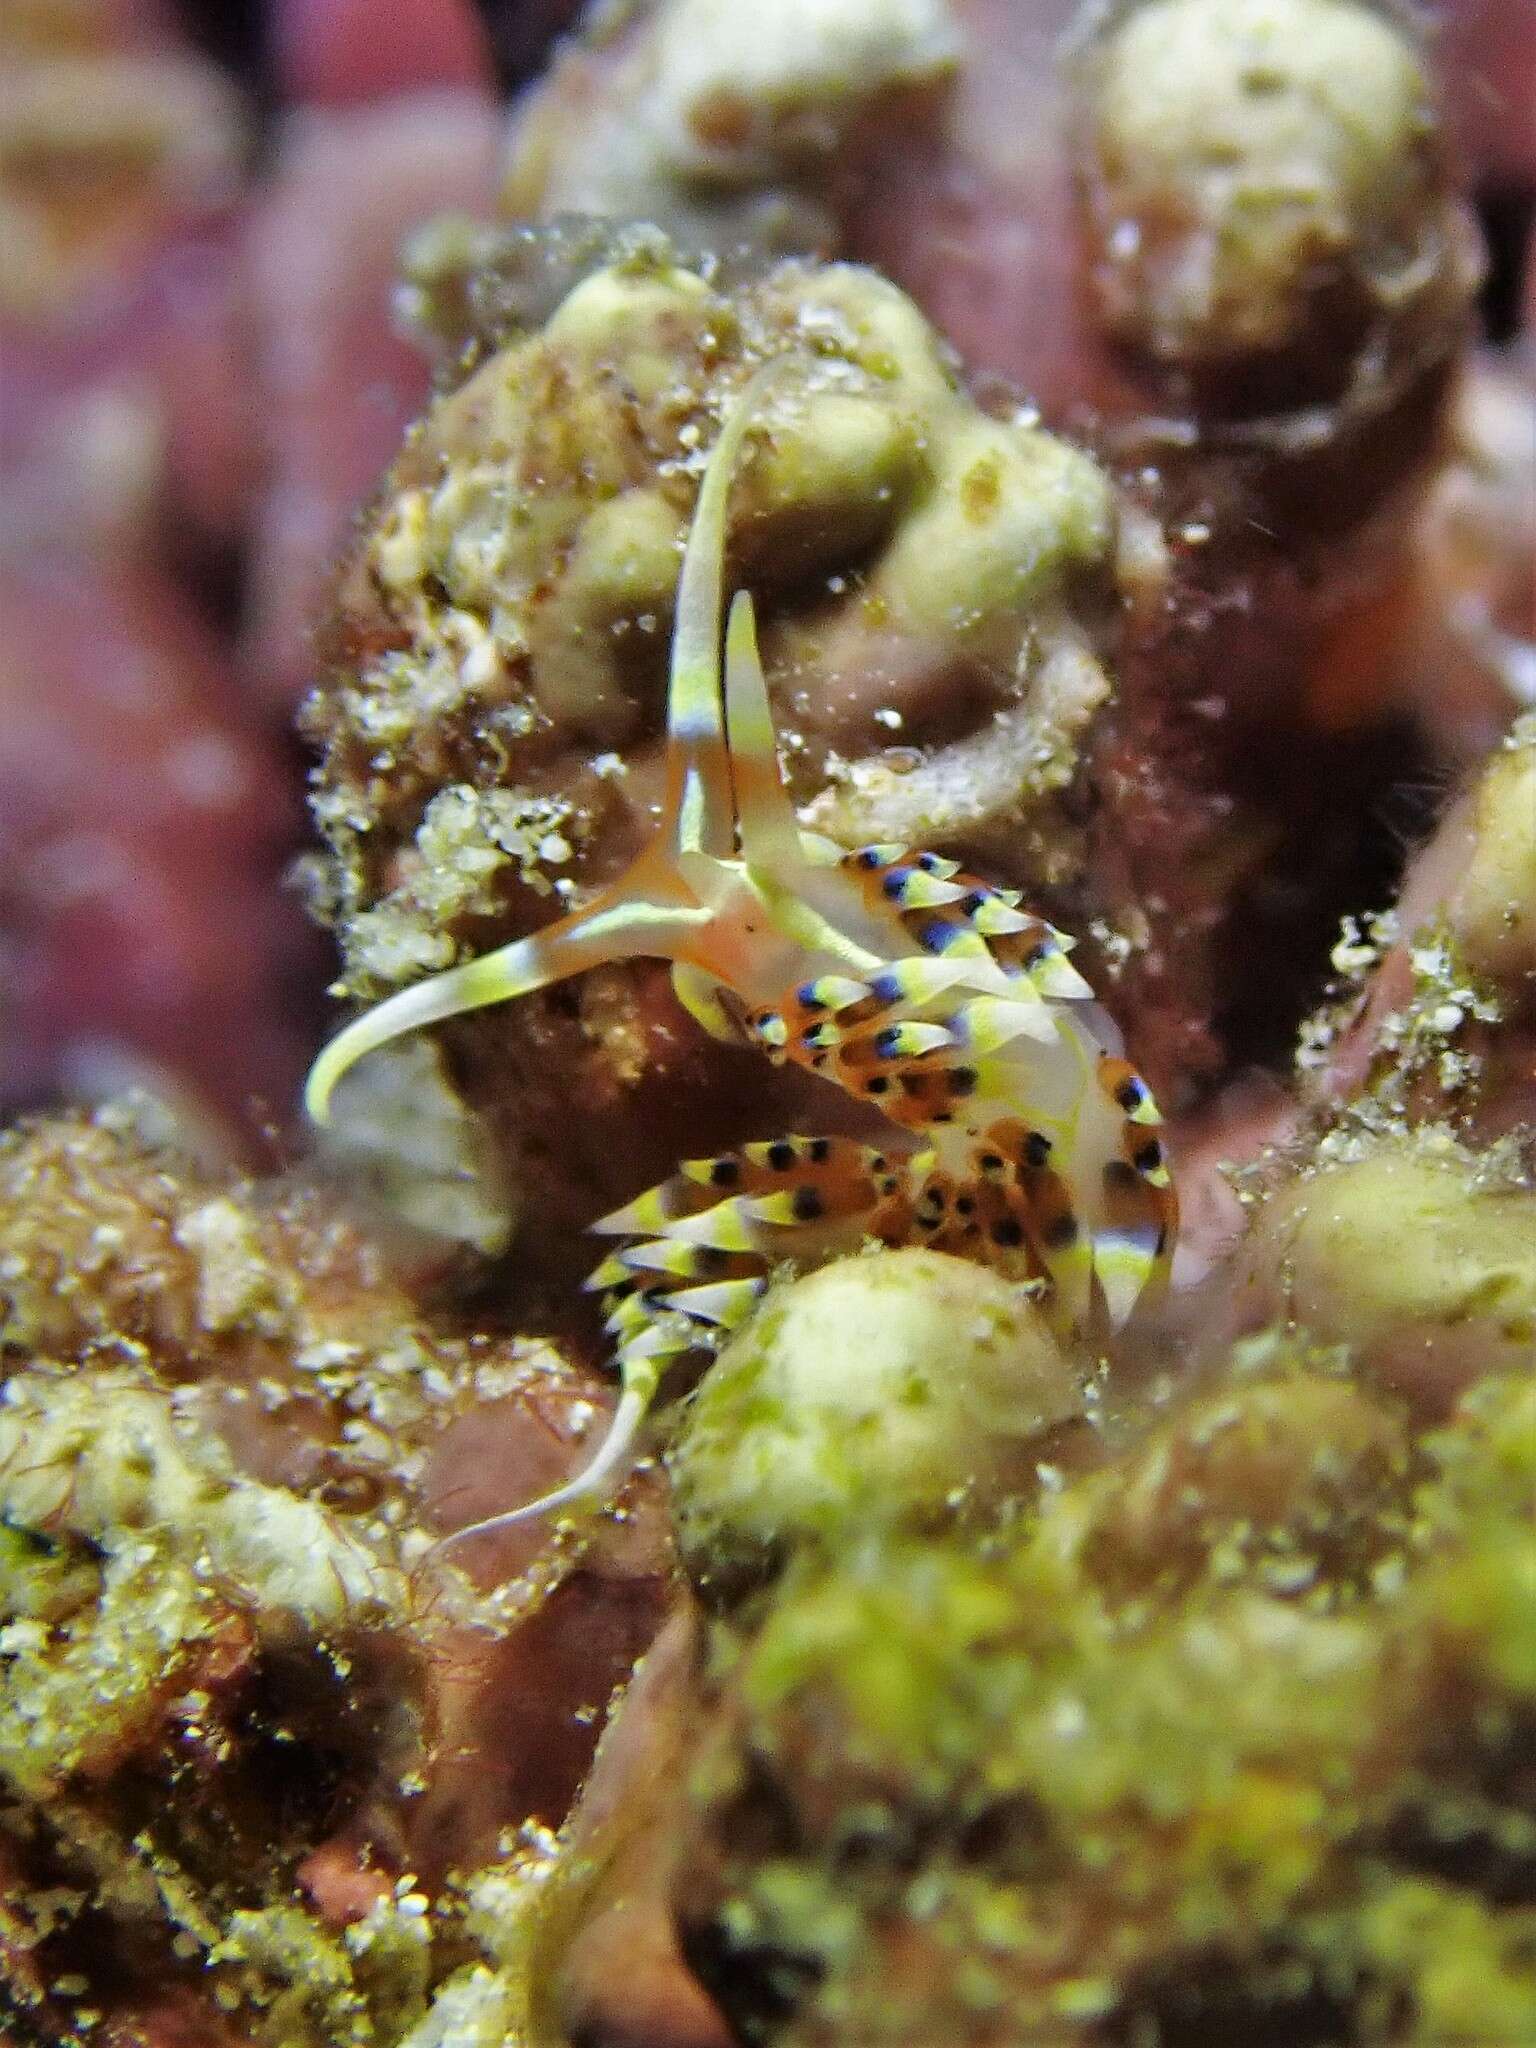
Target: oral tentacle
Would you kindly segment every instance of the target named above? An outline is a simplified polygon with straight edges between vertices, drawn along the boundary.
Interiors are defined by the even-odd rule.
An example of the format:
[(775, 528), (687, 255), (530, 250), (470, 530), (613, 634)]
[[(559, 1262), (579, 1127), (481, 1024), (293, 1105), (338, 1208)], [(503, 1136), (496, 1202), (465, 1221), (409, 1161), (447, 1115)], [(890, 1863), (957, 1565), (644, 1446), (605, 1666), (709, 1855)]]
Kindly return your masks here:
[(682, 904), (661, 905), (631, 894), (623, 881), (589, 908), (499, 950), (407, 988), (356, 1018), (329, 1042), (311, 1068), (305, 1091), (305, 1111), (318, 1126), (328, 1123), (337, 1084), (360, 1059), (403, 1036), (450, 1018), (525, 995), (609, 960), (641, 954), (671, 957), (688, 949), (709, 912)]
[[(306, 1109), (317, 1125), (327, 1123), (336, 1085), (358, 1059), (409, 1032), (480, 1007), (514, 998), (605, 961), (642, 954), (675, 959), (687, 952), (709, 914), (674, 911), (673, 902), (692, 896), (685, 870), (689, 861), (731, 862), (737, 851), (738, 825), (721, 665), (725, 520), (733, 472), (762, 393), (783, 371), (782, 361), (756, 371), (722, 428), (705, 469), (681, 571), (668, 694), (668, 777), (662, 824), (652, 848), (588, 910), (481, 959), (398, 993), (350, 1024), (324, 1049), (306, 1081)], [(800, 858), (789, 802), (779, 787), (773, 734), (748, 605), (735, 607), (733, 661), (754, 827), (770, 857)], [(728, 1033), (729, 1019), (707, 992), (707, 978), (685, 968), (680, 990), (712, 1031)]]

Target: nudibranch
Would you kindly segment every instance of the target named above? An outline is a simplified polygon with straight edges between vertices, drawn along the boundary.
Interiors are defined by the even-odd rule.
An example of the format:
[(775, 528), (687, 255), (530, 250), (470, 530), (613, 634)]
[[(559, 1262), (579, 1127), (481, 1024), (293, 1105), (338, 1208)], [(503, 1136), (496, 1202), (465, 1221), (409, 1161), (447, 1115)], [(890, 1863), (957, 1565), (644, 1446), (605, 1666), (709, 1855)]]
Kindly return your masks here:
[(562, 921), (394, 995), (344, 1028), (319, 1056), (306, 1086), (309, 1115), (325, 1123), (338, 1081), (357, 1060), (404, 1033), (533, 991), (606, 962), (642, 955), (670, 960), (677, 997), (711, 1035), (810, 1070), (848, 1091), (890, 1128), (883, 1145), (844, 1136), (793, 1136), (682, 1164), (676, 1175), (591, 1227), (618, 1242), (586, 1284), (602, 1295), (622, 1389), (609, 1432), (585, 1470), (556, 1492), (455, 1534), (478, 1532), (602, 1493), (623, 1463), (667, 1363), (741, 1325), (782, 1261), (817, 1263), (866, 1243), (925, 1244), (1036, 1283), (1057, 1324), (1086, 1333), (1119, 1326), (1167, 1272), (1178, 1215), (1151, 1091), (1122, 1054), (1118, 1031), (1067, 957), (1072, 941), (1023, 907), (1018, 892), (993, 887), (936, 853), (883, 844), (851, 850), (801, 830), (783, 782), (749, 594), (736, 594), (722, 628), (727, 497), (744, 442), (783, 360), (759, 368), (735, 402), (707, 460), (683, 560), (670, 665), (666, 794), (655, 839), (620, 879)]

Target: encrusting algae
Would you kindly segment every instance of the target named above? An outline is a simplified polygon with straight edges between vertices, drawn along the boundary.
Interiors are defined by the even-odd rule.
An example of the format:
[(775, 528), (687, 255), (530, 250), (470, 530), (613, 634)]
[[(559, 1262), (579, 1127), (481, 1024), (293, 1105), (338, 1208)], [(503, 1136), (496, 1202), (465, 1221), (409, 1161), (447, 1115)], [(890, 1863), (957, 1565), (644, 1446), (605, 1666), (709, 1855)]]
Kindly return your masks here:
[(914, 1247), (841, 1260), (778, 1286), (718, 1357), (696, 1390), (667, 1459), (679, 1542), (702, 1587), (758, 1574), (775, 1559), (816, 1543), (835, 1555), (862, 1532), (888, 1520), (922, 1527), (982, 1515), (1033, 1489), (1053, 1431), (1080, 1419), (1085, 1397), (1072, 1365), (1036, 1305), (996, 1274), (937, 1252)]
[[(96, 1967), (146, 1968), (151, 1955), (170, 1992), (206, 1982), (249, 2039), (276, 2044), (395, 2043), (425, 2010), (440, 1917), (427, 1924), (412, 1868), (494, 1855), (502, 1829), (565, 1811), (611, 1693), (664, 1608), (670, 1567), (664, 1533), (637, 1479), (608, 1534), (511, 1558), (490, 1591), (436, 1564), (442, 1532), (473, 1511), (475, 1489), (521, 1463), (533, 1488), (558, 1480), (601, 1417), (601, 1384), (545, 1344), (434, 1327), (331, 1199), (296, 1185), (257, 1188), (199, 1170), (138, 1138), (126, 1114), (25, 1125), (0, 1142), (0, 1359), (0, 1865), (6, 1872), (7, 2005), (23, 2040), (89, 2040)], [(533, 1754), (503, 1785), (465, 1778), (457, 1748), (500, 1697)], [(564, 1629), (582, 1646), (555, 1672), (549, 1645)], [(433, 1878), (433, 1916), (460, 1912)]]
[(1536, 1822), (1526, 1766), (1536, 1713), (1536, 1399), (1526, 1374), (1484, 1381), (1441, 1430), (1415, 1440), (1398, 1405), (1349, 1381), (1342, 1357), (1267, 1338), (1243, 1349), (1228, 1385), (1154, 1431), (1140, 1450), (1046, 1498), (1025, 1531), (980, 1550), (893, 1534), (852, 1542), (836, 1560), (807, 1556), (745, 1639), (720, 1643), (715, 1680), (723, 1695), (713, 1739), (693, 1774), (676, 1895), (686, 1952), (745, 2039), (792, 2043), (1158, 2043), (1257, 2036), (1295, 2042), (1515, 2042), (1536, 2031)]
[(1260, 392), (1265, 410), (1338, 396), (1370, 410), (1386, 405), (1453, 346), (1480, 263), (1475, 241), (1447, 170), (1436, 100), (1421, 46), (1398, 10), (1346, 0), (1140, 0), (1140, 4), (1099, 9), (1077, 55), (1086, 124), (1084, 183), (1095, 252), (1091, 277), (1108, 333), (1225, 408), (1247, 409)]
[(579, 214), (655, 220), (687, 244), (728, 252), (746, 243), (756, 251), (825, 252), (838, 239), (827, 188), (858, 159), (861, 131), (886, 119), (916, 119), (950, 81), (963, 50), (958, 25), (948, 0), (798, 0), (745, 12), (728, 0), (671, 0), (616, 22), (595, 20), (588, 48), (571, 47), (519, 113), (503, 196), (506, 210), (518, 217)]

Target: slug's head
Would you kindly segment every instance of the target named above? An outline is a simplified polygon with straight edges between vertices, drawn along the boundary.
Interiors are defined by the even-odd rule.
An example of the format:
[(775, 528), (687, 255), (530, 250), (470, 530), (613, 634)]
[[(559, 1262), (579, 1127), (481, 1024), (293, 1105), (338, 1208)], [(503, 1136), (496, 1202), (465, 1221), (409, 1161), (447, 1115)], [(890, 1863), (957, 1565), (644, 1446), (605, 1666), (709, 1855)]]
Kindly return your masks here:
[(363, 1056), (406, 1033), (462, 1013), (519, 996), (607, 961), (644, 955), (672, 960), (678, 996), (714, 1036), (737, 1040), (740, 1017), (799, 973), (871, 965), (892, 935), (877, 930), (830, 865), (838, 852), (800, 834), (779, 771), (774, 730), (758, 652), (751, 598), (737, 594), (722, 638), (725, 513), (732, 474), (762, 393), (783, 369), (777, 361), (756, 371), (727, 417), (705, 469), (682, 567), (668, 689), (666, 794), (656, 838), (628, 872), (584, 909), (527, 938), (404, 990), (353, 1021), (322, 1051), (307, 1080), (306, 1107), (314, 1121), (326, 1123), (338, 1081)]

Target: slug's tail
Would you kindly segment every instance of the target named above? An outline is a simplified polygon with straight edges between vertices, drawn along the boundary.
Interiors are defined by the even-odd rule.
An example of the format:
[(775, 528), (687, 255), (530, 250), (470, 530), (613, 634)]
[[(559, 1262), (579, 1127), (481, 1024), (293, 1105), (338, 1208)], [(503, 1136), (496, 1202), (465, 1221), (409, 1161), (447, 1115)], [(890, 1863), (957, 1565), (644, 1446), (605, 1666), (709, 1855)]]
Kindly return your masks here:
[[(1088, 1332), (1119, 1331), (1137, 1308), (1151, 1303), (1167, 1288), (1179, 1211), (1164, 1146), (1162, 1119), (1148, 1087), (1128, 1062), (1075, 1020), (1063, 1019), (1063, 1028), (1076, 1034), (1085, 1077), (1081, 1098), (1062, 1134), (1057, 1162), (1071, 1226), (1061, 1225), (1057, 1249), (1046, 1254), (1061, 1306), (1073, 1327)], [(1049, 1247), (1057, 1217), (1049, 1212), (1042, 1226), (1042, 1241)]]
[(610, 1490), (610, 1483), (627, 1461), (654, 1392), (655, 1377), (647, 1384), (625, 1384), (602, 1443), (589, 1463), (567, 1483), (536, 1500), (457, 1529), (440, 1539), (435, 1548), (441, 1551), (467, 1538), (495, 1534), (514, 1525), (602, 1500)]

